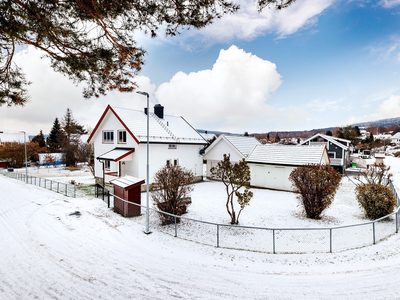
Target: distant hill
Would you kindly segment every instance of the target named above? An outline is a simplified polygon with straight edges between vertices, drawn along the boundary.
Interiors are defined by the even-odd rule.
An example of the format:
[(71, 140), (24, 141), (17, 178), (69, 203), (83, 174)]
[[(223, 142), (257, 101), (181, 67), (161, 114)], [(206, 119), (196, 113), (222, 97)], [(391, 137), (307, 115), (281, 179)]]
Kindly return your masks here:
[[(324, 133), (329, 130), (332, 131), (340, 127), (339, 125), (335, 127), (330, 127), (314, 129), (309, 130), (297, 131), (274, 131), (262, 133), (248, 133), (252, 136), (256, 136), (257, 137), (265, 135), (269, 133), (271, 137), (277, 134), (281, 137), (303, 137), (310, 136), (314, 134), (319, 132)], [(353, 124), (350, 126), (367, 127), (373, 126), (378, 127), (387, 127), (391, 126), (396, 125), (400, 126), (400, 117), (395, 118), (390, 118), (372, 121), (362, 122)], [(205, 133), (218, 135), (222, 134), (231, 135), (244, 135), (235, 133), (218, 131), (198, 129), (196, 130), (200, 133)]]

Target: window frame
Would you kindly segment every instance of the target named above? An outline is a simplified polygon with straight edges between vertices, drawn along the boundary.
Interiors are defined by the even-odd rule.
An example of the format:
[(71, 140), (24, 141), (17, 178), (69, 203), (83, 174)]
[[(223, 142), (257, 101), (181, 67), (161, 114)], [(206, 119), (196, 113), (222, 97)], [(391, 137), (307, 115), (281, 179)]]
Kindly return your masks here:
[[(127, 131), (125, 130), (118, 130), (117, 132), (118, 140), (118, 144), (126, 144), (127, 142)], [(121, 133), (122, 135), (122, 140), (121, 142), (120, 135)]]
[[(114, 144), (114, 130), (103, 130), (102, 133), (102, 143), (105, 144)], [(107, 135), (109, 134), (111, 136), (108, 138), (105, 136)]]

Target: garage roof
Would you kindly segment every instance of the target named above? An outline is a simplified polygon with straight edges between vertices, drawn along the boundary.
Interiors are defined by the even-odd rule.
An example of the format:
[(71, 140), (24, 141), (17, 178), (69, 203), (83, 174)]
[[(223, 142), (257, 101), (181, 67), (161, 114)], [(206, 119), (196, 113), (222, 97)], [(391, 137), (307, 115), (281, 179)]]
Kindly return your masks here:
[(325, 146), (323, 145), (303, 147), (303, 146), (275, 145), (259, 145), (261, 146), (256, 146), (252, 152), (246, 160), (250, 163), (258, 163), (265, 164), (284, 165), (297, 166), (307, 164), (330, 164), (329, 157)]

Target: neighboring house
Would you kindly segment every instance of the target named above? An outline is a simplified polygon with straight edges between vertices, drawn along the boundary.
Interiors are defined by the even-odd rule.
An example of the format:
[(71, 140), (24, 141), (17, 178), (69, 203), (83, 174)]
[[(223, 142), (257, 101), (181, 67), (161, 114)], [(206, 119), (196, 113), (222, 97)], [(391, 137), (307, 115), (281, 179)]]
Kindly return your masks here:
[(293, 191), (292, 183), (289, 179), (291, 172), (298, 167), (307, 164), (320, 164), (329, 165), (330, 161), (326, 146), (322, 145), (306, 147), (285, 145), (260, 145), (255, 147), (247, 159), (248, 164), (250, 168), (251, 175), (250, 186), (257, 187), (288, 191)]
[(399, 144), (400, 142), (400, 132), (398, 132), (389, 139), (391, 139), (391, 143), (394, 143)]
[(246, 159), (251, 152), (255, 146), (262, 144), (254, 137), (240, 136), (234, 136), (221, 134), (206, 150), (205, 153), (204, 158), (207, 162), (206, 173), (208, 178), (212, 176), (210, 172), (211, 168), (216, 166), (223, 158), (224, 154), (230, 154), (230, 162), (238, 162), (243, 159)]
[(330, 165), (336, 169), (342, 174), (343, 174), (346, 167), (350, 162), (350, 156), (351, 152), (350, 145), (351, 141), (349, 140), (339, 138), (318, 133), (310, 138), (300, 143), (300, 145), (305, 146), (326, 145), (327, 149), (330, 160)]
[[(95, 173), (96, 182), (102, 183), (104, 176), (106, 184), (113, 179), (127, 175), (142, 179), (146, 178), (147, 160), (147, 116), (145, 111), (114, 107), (108, 105), (89, 138), (87, 143), (94, 143)], [(182, 117), (164, 115), (164, 107), (158, 104), (154, 108), (154, 113), (149, 113), (149, 179), (151, 184), (156, 172), (166, 165), (178, 165), (192, 171), (198, 180), (202, 180), (203, 158), (199, 152), (207, 143), (189, 123)], [(146, 185), (141, 187), (145, 189)]]

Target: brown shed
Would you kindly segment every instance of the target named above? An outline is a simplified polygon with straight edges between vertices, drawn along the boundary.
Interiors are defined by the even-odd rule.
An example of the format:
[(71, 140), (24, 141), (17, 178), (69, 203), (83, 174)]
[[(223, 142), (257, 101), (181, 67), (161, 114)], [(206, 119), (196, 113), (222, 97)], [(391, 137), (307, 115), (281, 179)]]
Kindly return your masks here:
[[(145, 180), (144, 180), (127, 175), (126, 176), (115, 179), (109, 182), (114, 185), (114, 209), (126, 217), (140, 216), (141, 212), (141, 206), (138, 206), (141, 204), (141, 185), (145, 183)], [(139, 204), (139, 205), (129, 204), (128, 202)]]

